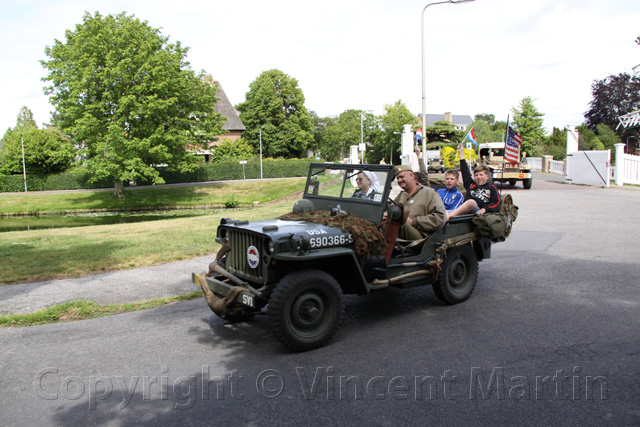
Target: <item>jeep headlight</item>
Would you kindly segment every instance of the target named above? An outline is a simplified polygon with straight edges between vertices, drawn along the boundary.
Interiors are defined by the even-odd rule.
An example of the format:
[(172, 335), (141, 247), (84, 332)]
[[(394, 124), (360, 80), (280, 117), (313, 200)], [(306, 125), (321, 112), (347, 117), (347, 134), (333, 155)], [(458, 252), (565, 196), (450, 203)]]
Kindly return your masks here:
[(265, 250), (267, 254), (271, 255), (274, 251), (274, 244), (272, 239), (266, 239), (265, 244)]
[(222, 243), (227, 244), (229, 240), (229, 231), (225, 228), (221, 228), (219, 232), (219, 237), (222, 242)]

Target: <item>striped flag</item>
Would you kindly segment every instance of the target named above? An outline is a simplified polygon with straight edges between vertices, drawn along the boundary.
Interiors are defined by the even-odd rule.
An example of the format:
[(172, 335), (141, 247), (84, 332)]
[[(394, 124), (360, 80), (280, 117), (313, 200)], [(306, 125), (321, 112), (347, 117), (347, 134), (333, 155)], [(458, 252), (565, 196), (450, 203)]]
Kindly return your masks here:
[(465, 138), (465, 140), (467, 140), (477, 146), (477, 143), (474, 130), (472, 127), (471, 129)]
[(506, 143), (505, 148), (505, 154), (504, 158), (506, 162), (513, 163), (519, 163), (519, 154), (520, 146), (522, 142), (522, 137), (517, 133), (509, 126), (508, 126)]
[(416, 142), (420, 142), (422, 140), (423, 134), (421, 127), (416, 130)]

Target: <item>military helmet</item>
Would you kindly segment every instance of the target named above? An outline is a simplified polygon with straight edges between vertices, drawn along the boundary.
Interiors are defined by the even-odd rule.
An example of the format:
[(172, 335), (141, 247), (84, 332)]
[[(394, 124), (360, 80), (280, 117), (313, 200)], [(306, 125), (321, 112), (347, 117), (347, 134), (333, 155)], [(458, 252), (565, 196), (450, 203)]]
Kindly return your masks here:
[(298, 214), (307, 213), (314, 211), (314, 206), (312, 201), (308, 199), (302, 199), (297, 201), (296, 201), (293, 207), (292, 211), (294, 214)]

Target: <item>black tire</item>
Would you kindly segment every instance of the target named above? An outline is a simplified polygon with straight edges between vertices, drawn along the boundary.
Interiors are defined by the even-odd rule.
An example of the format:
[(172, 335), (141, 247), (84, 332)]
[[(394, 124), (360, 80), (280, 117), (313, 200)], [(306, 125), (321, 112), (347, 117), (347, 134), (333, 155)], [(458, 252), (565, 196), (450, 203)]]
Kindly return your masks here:
[(306, 351), (321, 347), (327, 343), (338, 330), (344, 311), (344, 305), (342, 289), (336, 280), (329, 274), (320, 270), (310, 269), (297, 271), (287, 274), (276, 286), (269, 300), (268, 313), (268, 319), (271, 330), (277, 340), (293, 351)]
[(528, 179), (524, 179), (523, 181), (523, 185), (524, 189), (531, 189), (532, 185), (532, 178)]
[(438, 281), (433, 284), (435, 294), (443, 303), (451, 305), (466, 301), (471, 295), (476, 285), (478, 273), (478, 264), (477, 257), (471, 246), (467, 245), (449, 249), (446, 254), (446, 257), (442, 263)]
[(507, 182), (509, 182), (509, 185), (514, 186), (516, 185), (517, 181), (518, 180), (512, 179), (511, 179)]

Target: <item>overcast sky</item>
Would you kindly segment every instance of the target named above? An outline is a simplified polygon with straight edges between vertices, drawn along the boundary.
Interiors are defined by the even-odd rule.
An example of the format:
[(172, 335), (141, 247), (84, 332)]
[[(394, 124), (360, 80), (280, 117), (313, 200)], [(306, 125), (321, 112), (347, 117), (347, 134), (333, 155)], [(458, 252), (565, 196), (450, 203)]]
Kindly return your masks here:
[[(306, 99), (306, 107), (321, 116), (336, 116), (348, 109), (372, 110), (382, 115), (385, 105), (401, 100), (416, 115), (422, 110), (421, 45), (421, 13), (428, 0), (326, 0), (320, 3), (295, 0), (122, 1), (74, 0), (22, 0), (13, 2), (3, 1), (0, 23), (0, 133), (13, 126), (22, 105), (32, 109), (38, 126), (49, 121), (52, 108), (42, 90), (45, 83), (39, 80), (46, 74), (39, 61), (45, 59), (44, 48), (81, 22), (84, 12), (107, 14), (126, 12), (146, 21), (174, 41), (191, 48), (187, 58), (195, 71), (204, 70), (218, 80), (234, 105), (244, 101), (250, 83), (264, 71), (276, 68), (297, 79)], [(498, 120), (504, 120), (526, 95), (533, 98), (547, 129), (582, 123), (591, 97), (591, 84), (612, 74), (627, 72), (640, 63), (640, 46), (634, 42), (640, 35), (640, 0), (477, 0), (469, 3), (432, 5), (425, 12), (426, 113), (453, 113), (473, 116), (479, 113), (493, 113)]]

